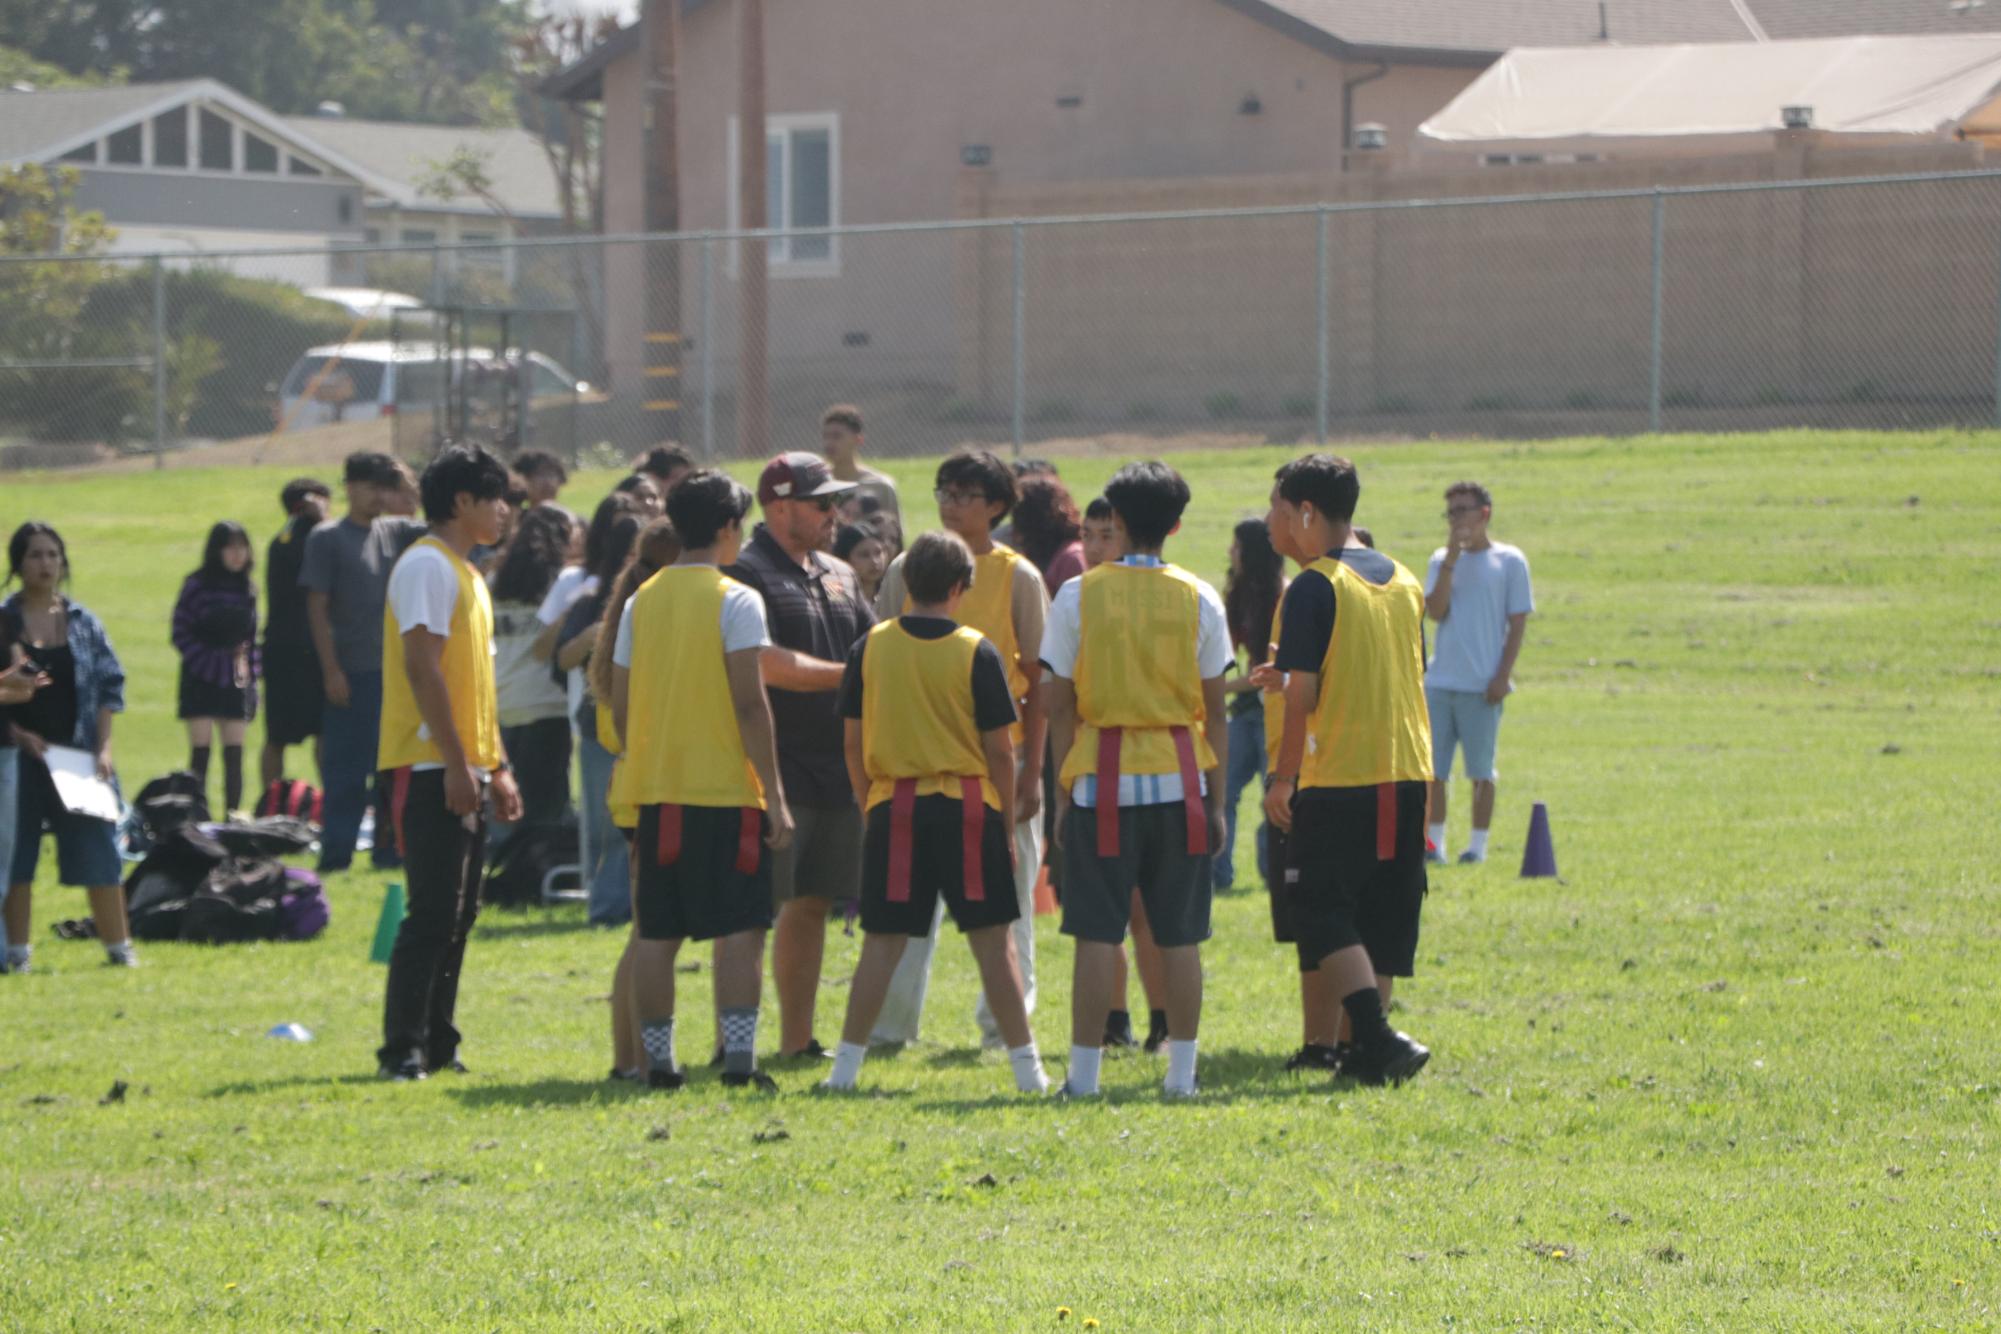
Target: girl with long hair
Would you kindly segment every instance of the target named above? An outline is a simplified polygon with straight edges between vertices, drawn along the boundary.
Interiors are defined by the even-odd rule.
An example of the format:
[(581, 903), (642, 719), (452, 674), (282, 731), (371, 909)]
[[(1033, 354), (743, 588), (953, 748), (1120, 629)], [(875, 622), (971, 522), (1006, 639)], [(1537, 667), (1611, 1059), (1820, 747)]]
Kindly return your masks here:
[(243, 750), (248, 722), (255, 717), (261, 664), (256, 640), (258, 624), (253, 555), (249, 535), (241, 524), (221, 520), (209, 530), (200, 567), (185, 579), (173, 610), (171, 636), (180, 657), (177, 717), (186, 723), (190, 748), (189, 768), (205, 791), (216, 732), (222, 735), (225, 816), (241, 811), (244, 787)]
[(536, 658), (534, 647), (544, 628), (536, 614), (565, 563), (573, 542), (575, 519), (558, 506), (537, 506), (521, 517), (490, 578), (493, 605), (496, 691), (503, 745), (515, 768), (522, 799), (523, 825), (560, 823), (569, 804), (571, 745), (565, 690), (551, 675), (546, 660)]
[[(1229, 696), (1229, 751), (1226, 774), (1226, 835), (1211, 864), (1215, 890), (1227, 891), (1234, 885), (1234, 852), (1239, 800), (1251, 781), (1267, 779), (1263, 693), (1251, 682), (1251, 672), (1269, 658), (1273, 621), (1286, 584), (1283, 559), (1274, 546), (1264, 518), (1252, 518), (1237, 523), (1229, 555), (1229, 573), (1224, 590), (1226, 617), (1233, 645), (1242, 654), (1242, 669), (1224, 684)], [(1266, 871), (1265, 839), (1261, 828), (1256, 843), (1259, 872)]]
[(1011, 516), (1018, 549), (1042, 572), (1048, 592), (1053, 597), (1063, 584), (1086, 569), (1082, 541), (1082, 521), (1073, 498), (1060, 480), (1052, 474), (1037, 474), (1023, 477)]
[(587, 891), (588, 919), (595, 925), (621, 925), (630, 917), (629, 869), (623, 840), (612, 823), (607, 800), (616, 755), (600, 738), (598, 706), (585, 680), (598, 638), (598, 628), (618, 576), (630, 559), (642, 527), (640, 516), (628, 510), (615, 513), (612, 521), (591, 545), (592, 564), (585, 583), (589, 590), (571, 604), (558, 628), (554, 666), (571, 684), (571, 718), (577, 738), (581, 774), (580, 813), (582, 879)]

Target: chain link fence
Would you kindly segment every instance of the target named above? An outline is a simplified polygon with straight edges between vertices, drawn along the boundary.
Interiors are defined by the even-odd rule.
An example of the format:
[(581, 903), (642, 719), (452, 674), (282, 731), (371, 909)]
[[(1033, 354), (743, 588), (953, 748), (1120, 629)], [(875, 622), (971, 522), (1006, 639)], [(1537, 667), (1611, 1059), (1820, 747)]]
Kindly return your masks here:
[(1970, 427), (2001, 423), (2001, 171), (1882, 178), (1074, 218), (1043, 217), (786, 232), (528, 240), (454, 249), (379, 247), (310, 252), (0, 260), (0, 466), (50, 466), (147, 453), (194, 462), (327, 457), (371, 447), (419, 458), (450, 437), (606, 460), (673, 438), (712, 458), (814, 444), (820, 410), (836, 400), (861, 404), (876, 454), (927, 454), (974, 442), (1008, 451), (1077, 439), (1122, 452), (1165, 442), (1474, 436), (1524, 438), (1651, 431)]

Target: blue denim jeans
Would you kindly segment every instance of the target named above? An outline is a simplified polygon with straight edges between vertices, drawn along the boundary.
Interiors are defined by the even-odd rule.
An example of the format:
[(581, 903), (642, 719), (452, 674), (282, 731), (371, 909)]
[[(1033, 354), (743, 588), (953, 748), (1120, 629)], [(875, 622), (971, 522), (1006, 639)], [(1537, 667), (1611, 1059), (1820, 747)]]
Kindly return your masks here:
[[(0, 902), (4, 902), (10, 878), (17, 819), (18, 749), (11, 747), (0, 747)], [(0, 950), (8, 945), (4, 924), (0, 924)]]
[(617, 925), (630, 921), (631, 907), (628, 849), (622, 832), (614, 826), (607, 801), (615, 757), (598, 743), (593, 731), (578, 735), (581, 782), (580, 828), (582, 835), (585, 885), (588, 891), (588, 919), (595, 925)]
[[(1246, 788), (1265, 779), (1266, 759), (1263, 710), (1261, 705), (1231, 717), (1228, 722), (1228, 756), (1226, 760), (1226, 831), (1222, 847), (1215, 855), (1212, 867), (1212, 883), (1217, 889), (1230, 888), (1235, 882), (1234, 854), (1239, 823), (1239, 806)], [(1258, 868), (1262, 876), (1267, 871), (1263, 822), (1260, 817), (1256, 848)]]
[[(325, 872), (344, 870), (351, 864), (362, 819), (377, 783), (377, 760), (382, 699), (382, 673), (347, 673), (351, 701), (343, 708), (328, 702), (324, 707), (322, 749), (323, 824), (319, 870)], [(377, 816), (372, 861), (377, 869), (389, 869), (400, 865), (384, 802), (376, 800)]]

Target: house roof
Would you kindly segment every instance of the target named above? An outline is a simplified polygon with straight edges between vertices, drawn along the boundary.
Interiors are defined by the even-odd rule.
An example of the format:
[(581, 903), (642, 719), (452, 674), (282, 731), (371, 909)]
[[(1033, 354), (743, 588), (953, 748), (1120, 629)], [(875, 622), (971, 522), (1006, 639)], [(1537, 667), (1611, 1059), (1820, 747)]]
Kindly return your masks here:
[(195, 101), (206, 101), (226, 109), (286, 146), (320, 160), (372, 190), (388, 191), (396, 184), (333, 147), (300, 133), (268, 109), (216, 80), (202, 79), (159, 83), (25, 92), (0, 91), (0, 165), (54, 161), (67, 152), (118, 130)]
[(561, 210), (557, 187), (540, 140), (526, 129), (439, 126), (330, 117), (284, 117), (299, 137), (326, 145), (363, 164), (396, 188), (376, 192), (399, 207), (417, 211), (488, 212), (491, 206), (471, 194), (442, 199), (422, 194), (421, 185), (435, 164), (442, 163), (464, 146), (483, 155), (494, 195), (517, 217), (560, 217)]
[[(1604, 0), (1485, 0), (1215, 0), (1298, 40), (1335, 56), (1397, 59), (1410, 62), (1484, 66), (1514, 48), (1594, 45), (1606, 41), (1621, 45), (1758, 41), (1875, 34), (1940, 34), (2001, 31), (2001, 0), (1976, 0), (1957, 9), (1950, 0)], [(602, 75), (609, 65), (638, 48), (640, 25), (632, 22), (540, 86), (544, 96), (567, 100), (596, 100), (602, 96)], [(700, 8), (708, 0), (684, 0), (684, 12)]]
[(1771, 42), (1515, 50), (1505, 55), (1418, 129), (1423, 140), (1488, 147), (1502, 143), (1766, 134), (1782, 128), (1781, 107), (1811, 106), (1816, 130), (1843, 135), (1940, 137), (2001, 95), (2001, 33), (1938, 36), (1853, 37)]

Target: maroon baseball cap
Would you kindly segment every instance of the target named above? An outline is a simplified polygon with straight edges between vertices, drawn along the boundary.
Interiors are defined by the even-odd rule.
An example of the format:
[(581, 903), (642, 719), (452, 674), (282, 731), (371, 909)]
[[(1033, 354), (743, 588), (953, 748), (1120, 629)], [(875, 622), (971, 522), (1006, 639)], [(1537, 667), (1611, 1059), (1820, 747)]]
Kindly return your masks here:
[(855, 489), (856, 483), (835, 479), (829, 464), (817, 454), (801, 451), (791, 451), (776, 456), (764, 467), (759, 479), (757, 493), (760, 505), (770, 505), (774, 500), (803, 499), (841, 494)]

